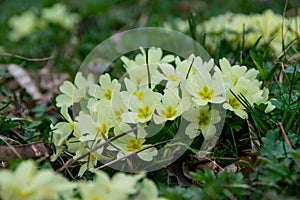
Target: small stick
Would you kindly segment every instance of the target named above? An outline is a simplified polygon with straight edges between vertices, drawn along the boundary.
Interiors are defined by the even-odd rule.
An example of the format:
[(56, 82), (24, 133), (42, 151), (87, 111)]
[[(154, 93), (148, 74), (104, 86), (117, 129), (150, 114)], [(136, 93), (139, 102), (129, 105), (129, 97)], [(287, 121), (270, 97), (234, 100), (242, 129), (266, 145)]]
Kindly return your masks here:
[[(284, 139), (288, 146), (293, 150), (293, 149), (292, 145), (291, 145), (289, 140), (286, 134), (281, 122), (278, 122), (278, 124), (284, 137)], [(296, 161), (299, 166), (300, 166), (300, 160), (296, 158), (295, 159)]]
[(285, 141), (290, 148), (293, 149), (291, 144), (290, 143), (290, 142), (286, 134), (281, 122), (278, 122), (278, 124), (280, 128), (283, 135)]
[(0, 53), (0, 56), (4, 56), (11, 57), (19, 58), (27, 61), (44, 61), (49, 60), (54, 58), (52, 56), (48, 57), (40, 58), (32, 58), (26, 57), (19, 55), (9, 53), (5, 52), (1, 52), (3, 53)]
[(167, 142), (168, 141), (164, 141), (154, 144), (150, 145), (139, 150), (128, 154), (123, 157), (121, 157), (117, 159), (111, 161), (107, 163), (96, 168), (94, 169), (98, 170), (103, 169), (103, 168), (111, 165), (119, 161), (129, 157), (138, 153), (145, 150), (156, 146)]

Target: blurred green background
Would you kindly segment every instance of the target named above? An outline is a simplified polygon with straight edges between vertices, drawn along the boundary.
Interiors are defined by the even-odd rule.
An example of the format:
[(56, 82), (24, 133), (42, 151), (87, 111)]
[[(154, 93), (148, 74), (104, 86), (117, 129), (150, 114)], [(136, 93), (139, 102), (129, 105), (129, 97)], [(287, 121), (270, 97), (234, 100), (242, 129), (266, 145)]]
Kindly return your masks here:
[[(0, 0), (0, 51), (12, 54), (35, 58), (49, 57), (54, 55), (55, 70), (60, 71), (65, 71), (73, 75), (85, 57), (96, 45), (116, 32), (138, 27), (151, 26), (162, 26), (166, 23), (171, 23), (178, 18), (186, 19), (194, 12), (196, 22), (200, 23), (212, 16), (227, 12), (248, 13), (260, 13), (267, 9), (271, 9), (278, 13), (283, 13), (285, 5), (285, 1), (281, 0), (215, 0), (205, 1), (193, 0), (189, 1), (185, 0), (178, 1), (172, 0), (127, 0), (123, 1), (117, 0), (88, 0), (84, 1), (74, 0), (65, 1), (37, 0), (22, 1), (18, 0)], [(79, 24), (71, 31), (67, 31), (57, 27), (48, 28), (42, 31), (36, 31), (34, 35), (17, 41), (8, 40), (11, 29), (9, 22), (10, 18), (15, 15), (20, 15), (26, 11), (30, 10), (38, 14), (41, 9), (46, 7), (50, 7), (56, 3), (64, 3), (72, 13), (77, 13), (80, 17)], [(9, 63), (24, 64), (24, 60), (9, 56), (0, 56), (0, 63), (5, 64)], [(300, 5), (300, 0), (288, 0), (286, 11), (296, 10)], [(46, 64), (42, 62), (26, 62), (26, 68), (31, 69), (36, 69)]]

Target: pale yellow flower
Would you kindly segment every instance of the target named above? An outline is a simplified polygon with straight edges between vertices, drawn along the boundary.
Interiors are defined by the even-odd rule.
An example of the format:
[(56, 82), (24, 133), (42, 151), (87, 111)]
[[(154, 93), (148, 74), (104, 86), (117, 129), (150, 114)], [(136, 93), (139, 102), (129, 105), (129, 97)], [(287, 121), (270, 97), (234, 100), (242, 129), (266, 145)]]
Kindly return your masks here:
[[(174, 60), (174, 56), (172, 55), (168, 55), (164, 57), (162, 57), (163, 52), (160, 48), (156, 48), (152, 47), (148, 50), (147, 56), (145, 51), (142, 47), (140, 48), (141, 54), (136, 55), (135, 60), (131, 60), (124, 56), (120, 57), (128, 74), (130, 79), (139, 87), (141, 86), (148, 85), (150, 81), (152, 89), (153, 88), (154, 88), (156, 84), (157, 84), (163, 79), (163, 75), (157, 70), (159, 64), (168, 63), (173, 61)], [(151, 80), (147, 80), (149, 75)]]
[(155, 184), (152, 180), (148, 179), (143, 179), (142, 183), (141, 184), (141, 189), (139, 191), (138, 195), (133, 198), (133, 200), (166, 200), (166, 198), (160, 197), (159, 198), (158, 190)]
[(9, 19), (9, 25), (12, 29), (10, 33), (9, 34), (9, 39), (14, 40), (12, 41), (17, 41), (21, 39), (29, 36), (33, 34), (39, 27), (40, 26), (38, 17), (36, 15), (33, 11), (27, 11), (18, 16), (14, 16)]
[(74, 29), (74, 27), (79, 20), (79, 15), (74, 13), (70, 13), (68, 10), (67, 6), (61, 3), (58, 3), (49, 8), (44, 8), (42, 11), (42, 18), (47, 21), (61, 26), (66, 29), (70, 30)]
[(169, 120), (173, 120), (179, 116), (190, 106), (190, 102), (188, 98), (185, 97), (181, 99), (179, 96), (178, 91), (177, 89), (169, 90), (171, 89), (166, 89), (164, 90), (164, 94), (162, 97), (161, 103), (157, 104), (156, 107), (157, 114), (156, 115), (155, 113), (153, 118), (155, 123), (158, 124), (162, 124), (167, 121)]
[[(266, 88), (260, 89), (262, 82), (257, 80), (258, 70), (252, 69), (248, 70), (246, 66), (242, 66), (236, 65), (232, 66), (226, 58), (224, 58), (219, 61), (220, 65), (220, 69), (215, 67), (215, 73), (213, 77), (215, 79), (222, 79), (226, 90), (226, 102), (223, 107), (234, 112), (235, 114), (244, 119), (248, 119), (248, 114), (247, 114), (243, 105), (238, 99), (244, 96), (247, 100), (251, 107), (255, 104), (259, 104), (263, 103), (268, 105), (266, 111), (266, 112), (270, 112), (274, 107), (268, 100), (268, 91)], [(236, 99), (235, 95), (238, 97)]]
[(240, 78), (236, 85), (231, 88), (231, 91), (227, 91), (226, 98), (227, 100), (223, 106), (226, 109), (233, 111), (235, 114), (244, 119), (248, 119), (248, 115), (245, 110), (246, 110), (242, 103), (237, 99), (241, 97), (241, 99), (246, 98), (251, 107), (253, 107), (255, 103), (258, 104), (263, 102), (264, 101), (263, 94), (263, 90), (260, 90), (258, 85), (255, 84), (248, 79), (242, 78)]
[(47, 169), (43, 169), (38, 171), (36, 166), (33, 161), (23, 161), (17, 168), (14, 172), (7, 170), (0, 170), (0, 198), (3, 200), (38, 200), (45, 199), (58, 200), (62, 198), (68, 199), (72, 195), (72, 191), (75, 185), (69, 182), (63, 177), (57, 174), (52, 171)]
[(85, 157), (80, 159), (81, 165), (78, 174), (81, 177), (87, 170), (93, 172), (94, 172), (94, 168), (97, 164), (99, 160), (100, 161), (110, 159), (102, 155), (103, 149), (104, 148), (99, 148), (99, 149), (89, 154), (88, 154), (87, 153), (98, 145), (99, 145), (104, 142), (103, 140), (95, 141), (96, 140), (90, 141), (79, 141), (79, 136), (75, 137), (70, 139), (66, 142), (67, 147), (67, 151), (71, 153), (74, 153), (73, 159), (77, 159), (83, 155), (87, 154)]
[(77, 121), (76, 125), (78, 129), (81, 134), (80, 137), (80, 141), (89, 141), (106, 139), (103, 137), (107, 137), (107, 134), (110, 128), (114, 127), (114, 121), (112, 116), (111, 105), (107, 100), (98, 100), (90, 99), (89, 103), (90, 102), (93, 102), (89, 109), (95, 111), (95, 112), (88, 114), (81, 111), (77, 117), (76, 116), (76, 121)]
[[(108, 148), (109, 150), (118, 151), (117, 156), (117, 158), (121, 158), (129, 154), (140, 150), (144, 148), (149, 146), (149, 143), (148, 145), (144, 144), (147, 134), (146, 130), (142, 127), (137, 126), (137, 131), (135, 134), (134, 131), (133, 131), (128, 134), (117, 139), (111, 142), (115, 146), (111, 146)], [(154, 147), (152, 147), (137, 153), (137, 156), (141, 159), (146, 161), (150, 161), (154, 158), (153, 157), (157, 155), (157, 149)], [(114, 128), (115, 137), (116, 136), (124, 132), (130, 131), (132, 129), (129, 125), (124, 123), (120, 123), (119, 125)], [(114, 148), (117, 147), (119, 148)]]
[(129, 199), (129, 195), (136, 193), (137, 191), (136, 187), (137, 183), (144, 175), (127, 175), (122, 173), (118, 173), (111, 178), (113, 179), (110, 179), (108, 175), (103, 172), (97, 170), (95, 181), (86, 183), (82, 182), (79, 186), (79, 190), (83, 200), (101, 200), (105, 199), (114, 200), (125, 200)]
[(118, 83), (115, 87), (112, 94), (112, 107), (111, 105), (114, 120), (116, 124), (122, 122), (122, 114), (128, 111), (128, 109), (125, 105), (124, 103), (123, 96), (122, 96), (120, 91), (121, 87), (121, 84)]
[(68, 107), (74, 104), (74, 103), (78, 103), (81, 99), (87, 97), (87, 92), (91, 86), (94, 82), (94, 78), (92, 74), (89, 74), (87, 78), (84, 78), (81, 72), (78, 72), (75, 77), (75, 84), (69, 81), (64, 81), (63, 86), (62, 84), (59, 88), (62, 93), (63, 94), (58, 95), (56, 99), (57, 104), (55, 104), (59, 107), (66, 106)]
[(233, 67), (226, 58), (223, 58), (219, 60), (220, 66), (220, 68), (216, 67), (215, 68), (214, 67), (215, 71), (213, 78), (216, 79), (222, 79), (223, 82), (226, 90), (230, 90), (229, 89), (237, 84), (240, 78), (245, 78), (251, 81), (258, 86), (260, 86), (260, 82), (256, 79), (259, 72), (258, 70), (253, 69), (249, 69), (248, 70), (246, 66), (233, 65)]
[(183, 113), (183, 118), (190, 122), (191, 122), (186, 128), (185, 133), (192, 139), (196, 137), (200, 134), (202, 134), (206, 140), (216, 135), (216, 125), (221, 119), (219, 112), (208, 105), (204, 105), (206, 106), (195, 106), (190, 108), (190, 109)]
[(64, 144), (67, 139), (72, 133), (77, 134), (79, 133), (73, 133), (78, 131), (76, 128), (75, 123), (71, 118), (69, 114), (68, 115), (68, 110), (66, 106), (65, 105), (61, 108), (60, 112), (66, 121), (60, 122), (59, 122), (53, 126), (54, 125), (51, 126), (52, 130), (52, 142), (55, 144), (56, 148), (56, 152), (55, 154), (51, 156), (51, 160), (53, 161), (57, 159), (57, 158), (65, 149), (65, 148)]
[(144, 123), (149, 121), (153, 118), (152, 117), (155, 107), (155, 105), (158, 104), (161, 98), (161, 94), (157, 92), (154, 92), (148, 88), (146, 88), (142, 91), (135, 91), (132, 96), (128, 96), (128, 102), (127, 106), (129, 110), (129, 111), (122, 114), (122, 116), (123, 122), (128, 123)]
[(111, 100), (112, 93), (115, 86), (118, 82), (116, 79), (112, 80), (111, 79), (110, 75), (107, 73), (105, 74), (100, 76), (99, 81), (100, 86), (95, 84), (90, 87), (89, 92), (90, 95), (98, 99), (104, 99)]
[(217, 104), (221, 103), (225, 101), (225, 98), (223, 97), (224, 91), (222, 80), (216, 79), (212, 79), (212, 78), (209, 72), (204, 68), (201, 69), (201, 66), (199, 66), (199, 70), (196, 70), (196, 73), (192, 76), (187, 79), (187, 84), (185, 88), (188, 93), (192, 96), (191, 99), (194, 103), (196, 105), (198, 105), (203, 106), (208, 104), (209, 103), (217, 103)]
[[(282, 40), (286, 44), (290, 43), (294, 39), (299, 38), (299, 26), (295, 25), (299, 23), (299, 17), (289, 18), (285, 18), (283, 22), (282, 15), (274, 13), (275, 12), (269, 9), (260, 14), (251, 14), (227, 13), (212, 17), (208, 20), (198, 26), (197, 29), (200, 32), (206, 32), (206, 46), (213, 51), (215, 51), (219, 42), (223, 39), (232, 45), (233, 48), (236, 48), (243, 43), (243, 44), (247, 49), (254, 45), (261, 36), (263, 36), (258, 44), (259, 47), (263, 44), (268, 44), (277, 56), (282, 50)], [(291, 21), (298, 21), (298, 22), (294, 23)], [(243, 42), (243, 38), (245, 39)], [(295, 30), (297, 31), (290, 31)]]

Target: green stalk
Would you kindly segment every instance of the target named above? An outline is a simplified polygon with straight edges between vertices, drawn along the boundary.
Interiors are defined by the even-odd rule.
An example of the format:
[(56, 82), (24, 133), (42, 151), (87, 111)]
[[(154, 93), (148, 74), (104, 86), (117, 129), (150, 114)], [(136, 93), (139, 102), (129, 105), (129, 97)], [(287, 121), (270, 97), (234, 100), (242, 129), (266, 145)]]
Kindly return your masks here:
[(296, 107), (291, 115), (291, 116), (285, 127), (285, 130), (287, 134), (288, 132), (293, 124), (293, 123), (295, 120), (300, 107), (300, 101), (298, 101), (298, 103), (297, 107)]
[(149, 58), (148, 55), (148, 53), (146, 53), (146, 63), (147, 69), (148, 83), (148, 88), (151, 89), (151, 79), (150, 70), (148, 58)]
[(189, 67), (187, 74), (185, 78), (186, 79), (188, 79), (189, 74), (194, 61), (194, 59), (193, 59), (190, 66)]
[(236, 158), (238, 158), (238, 150), (235, 138), (233, 132), (232, 128), (230, 128), (231, 133), (233, 140), (235, 150), (236, 154)]

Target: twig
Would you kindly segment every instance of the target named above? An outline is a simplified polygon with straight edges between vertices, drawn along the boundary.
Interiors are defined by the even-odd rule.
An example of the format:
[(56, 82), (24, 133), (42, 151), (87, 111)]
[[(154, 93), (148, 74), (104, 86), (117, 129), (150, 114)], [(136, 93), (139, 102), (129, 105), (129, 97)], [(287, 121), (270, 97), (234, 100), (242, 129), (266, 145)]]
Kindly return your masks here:
[(5, 52), (1, 52), (3, 53), (0, 53), (0, 56), (4, 56), (11, 57), (19, 58), (27, 61), (44, 61), (49, 60), (54, 58), (52, 56), (48, 57), (40, 58), (32, 58), (26, 57), (19, 55), (9, 53)]
[(119, 161), (127, 158), (140, 152), (145, 150), (156, 146), (167, 142), (168, 141), (164, 141), (154, 144), (150, 145), (139, 150), (126, 155), (123, 157), (121, 157), (112, 161), (109, 162), (94, 169), (98, 170), (102, 169), (115, 163)]
[(282, 17), (282, 22), (281, 31), (282, 45), (282, 50), (285, 56), (286, 51), (284, 51), (285, 47), (284, 38), (284, 27), (286, 12), (288, 1), (289, 0), (286, 0), (285, 3), (285, 4)]
[(279, 81), (278, 79), (279, 83), (283, 83), (283, 76), (284, 70), (284, 66), (283, 62), (280, 62), (280, 63), (282, 70), (280, 72), (279, 77)]
[(278, 61), (280, 57), (281, 58), (284, 54), (285, 56), (285, 54), (292, 46), (298, 42), (299, 42), (300, 37), (299, 36), (296, 38), (288, 44), (286, 48), (276, 57), (275, 61)]
[[(3, 135), (0, 135), (0, 140), (3, 140), (5, 142), (6, 141), (10, 141), (16, 143), (20, 145), (21, 143), (16, 140), (10, 138)], [(7, 143), (6, 142), (6, 144), (7, 144)]]
[(281, 122), (278, 122), (278, 124), (280, 128), (283, 135), (285, 141), (290, 148), (293, 149), (291, 144), (290, 143), (290, 142), (286, 134)]
[[(12, 153), (13, 155), (11, 156), (18, 156), (16, 157), (20, 159), (21, 157), (20, 155), (13, 146), (6, 141), (8, 139), (5, 137), (1, 137), (0, 139), (8, 146), (4, 146), (5, 148), (9, 148), (10, 151), (14, 153)], [(7, 151), (1, 152), (1, 151), (0, 149), (1, 154), (0, 152), (0, 160), (4, 160), (4, 158), (1, 159), (1, 155), (5, 157), (6, 153), (3, 153)]]
[[(28, 143), (23, 136), (16, 131), (12, 129), (8, 131), (10, 132), (8, 133), (10, 133), (16, 137), (20, 140), (21, 140), (22, 143)], [(19, 144), (21, 144), (20, 142)]]
[[(278, 124), (280, 128), (283, 135), (285, 141), (289, 147), (293, 150), (293, 149), (292, 145), (291, 145), (289, 140), (286, 134), (281, 122), (278, 122)], [(299, 166), (300, 166), (300, 160), (296, 158), (295, 159), (296, 161)]]

